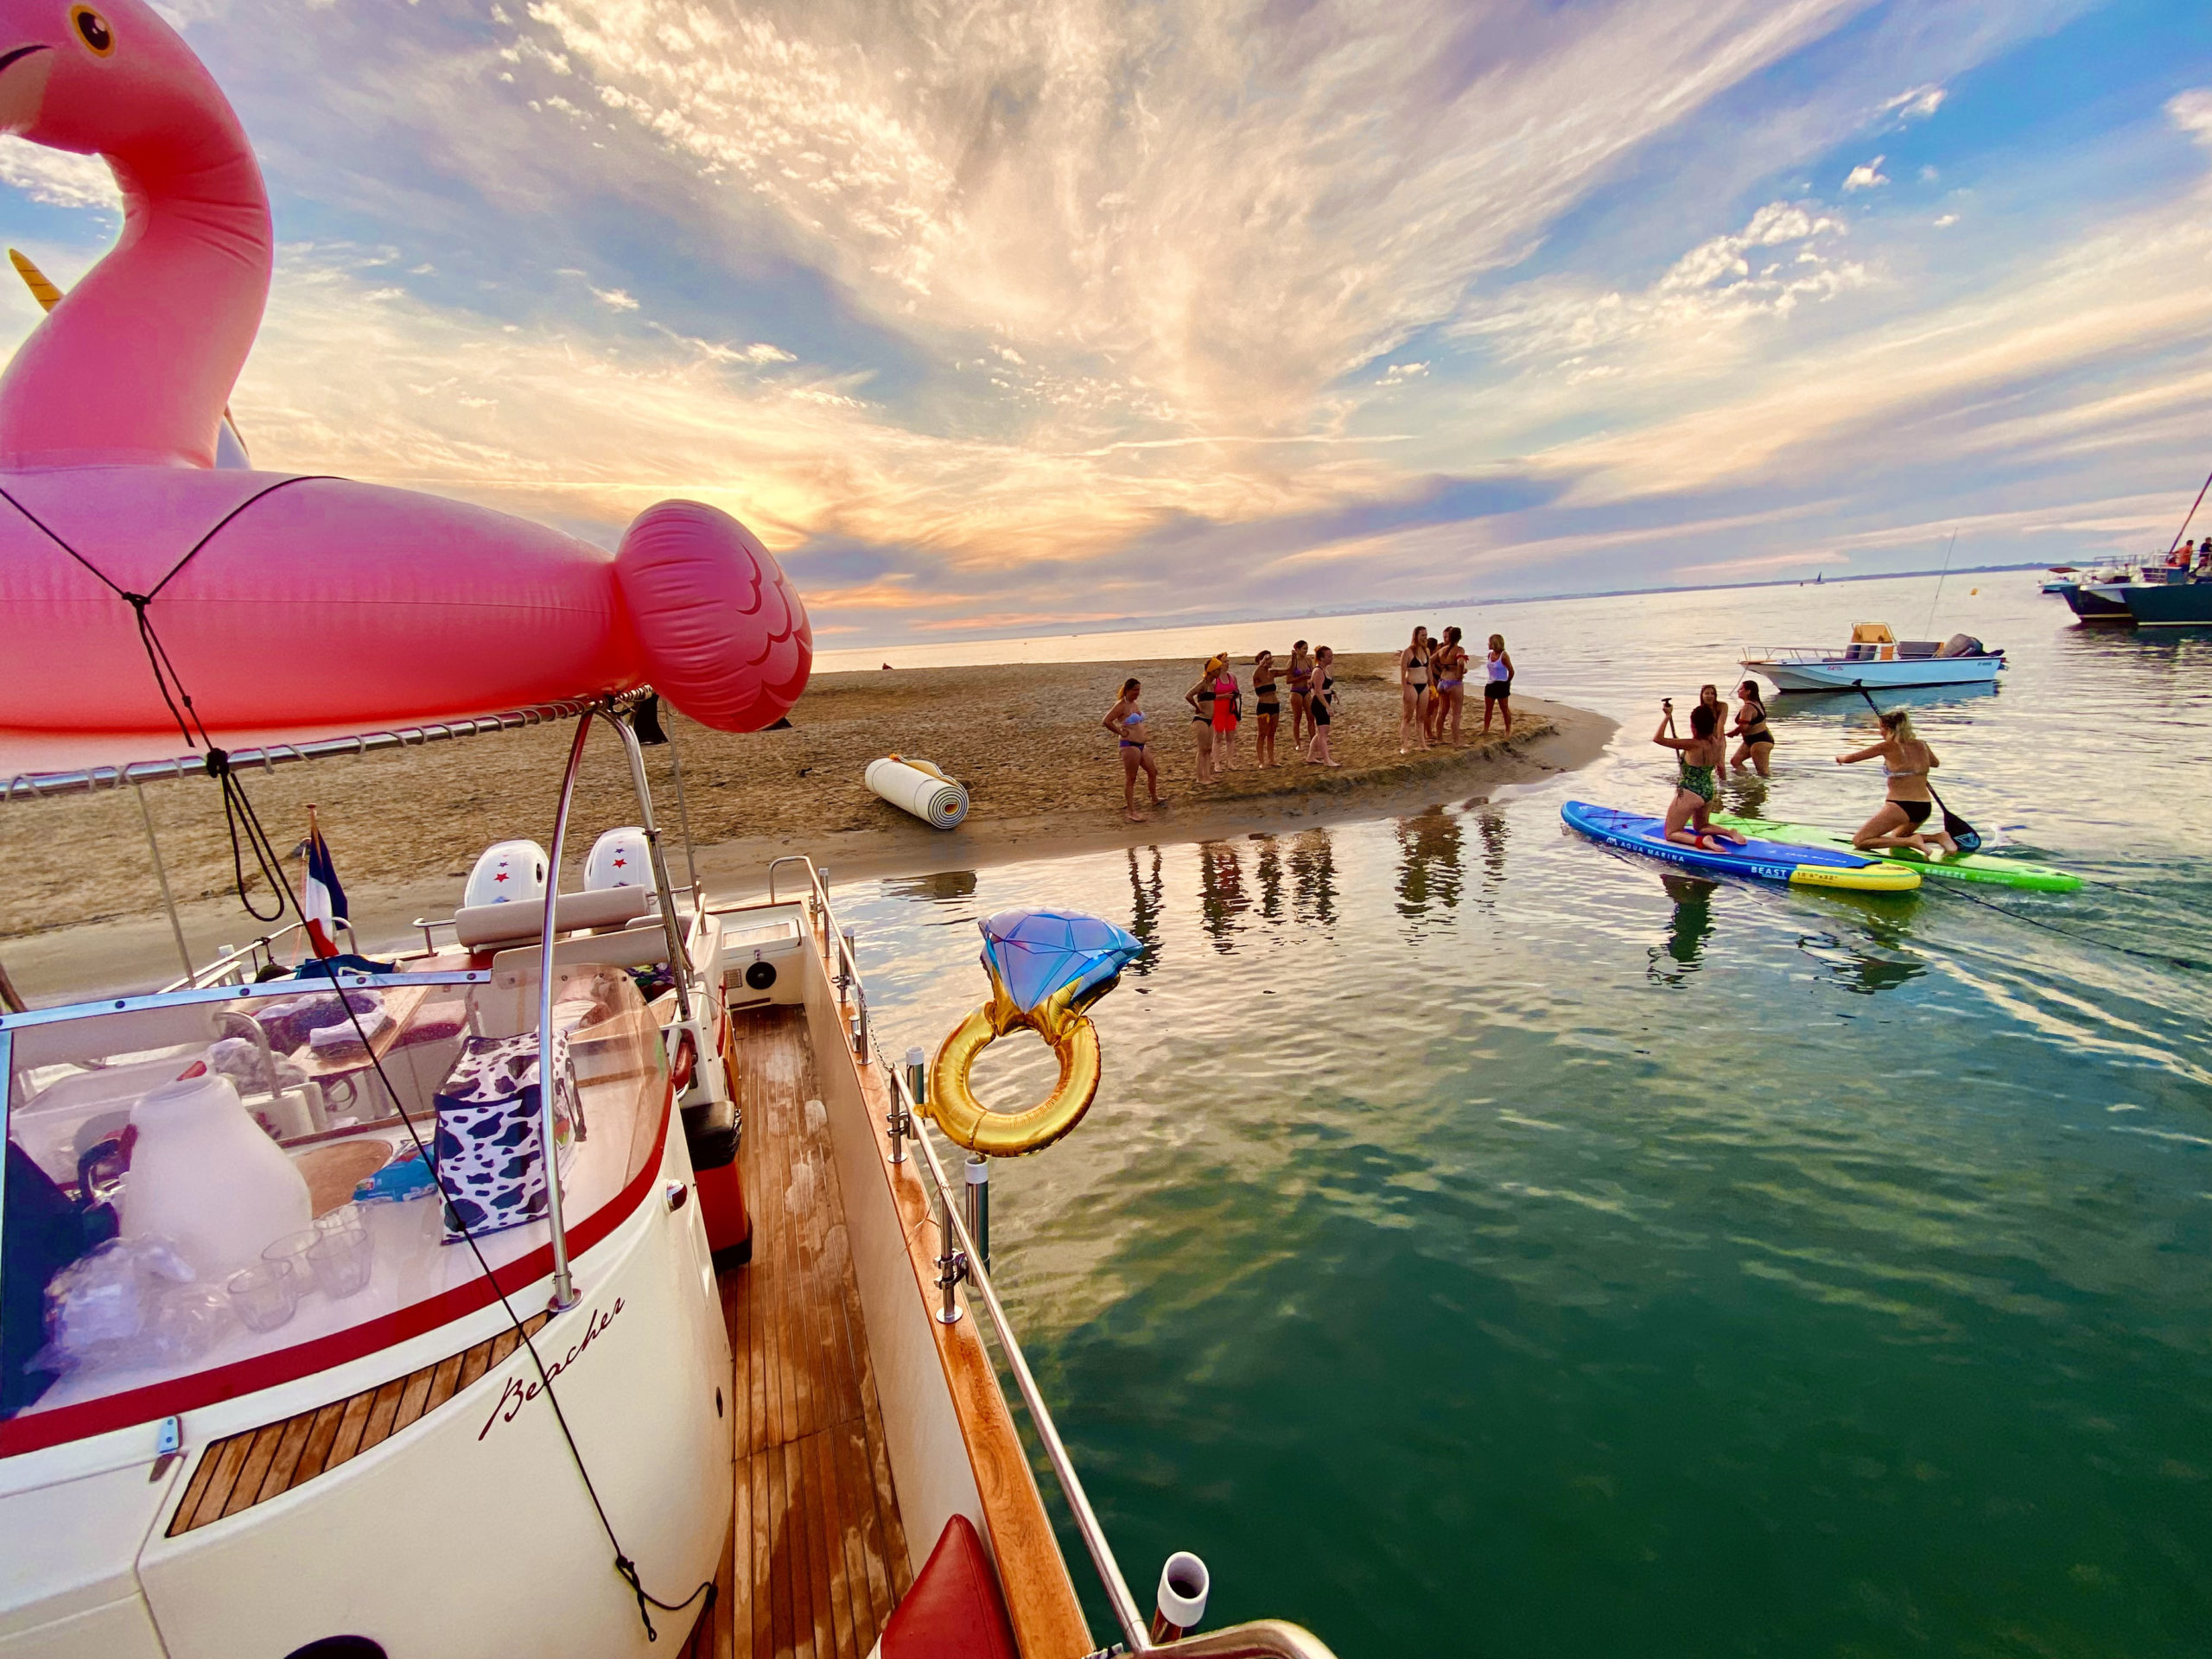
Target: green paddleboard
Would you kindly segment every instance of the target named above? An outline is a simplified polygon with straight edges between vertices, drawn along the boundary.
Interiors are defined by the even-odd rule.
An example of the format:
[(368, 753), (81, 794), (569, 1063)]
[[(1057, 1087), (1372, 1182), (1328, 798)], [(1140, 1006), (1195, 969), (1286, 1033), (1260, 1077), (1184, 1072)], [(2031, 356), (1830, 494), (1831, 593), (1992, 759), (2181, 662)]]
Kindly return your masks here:
[[(1908, 867), (1929, 878), (1944, 878), (2047, 892), (2071, 892), (2084, 885), (2081, 877), (2051, 867), (1989, 853), (1962, 854), (1949, 857), (1925, 855), (1910, 849), (1870, 850), (1864, 855)], [(1828, 829), (1714, 813), (1711, 821), (1761, 840), (1847, 852), (1853, 851), (1850, 833)]]

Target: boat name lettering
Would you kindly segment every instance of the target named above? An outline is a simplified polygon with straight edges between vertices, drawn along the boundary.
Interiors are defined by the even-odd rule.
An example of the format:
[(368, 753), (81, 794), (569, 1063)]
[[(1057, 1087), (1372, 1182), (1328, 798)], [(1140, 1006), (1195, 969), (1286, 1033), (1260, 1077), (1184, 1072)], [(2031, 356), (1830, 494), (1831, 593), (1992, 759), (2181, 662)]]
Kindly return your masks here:
[(617, 1296), (610, 1307), (594, 1309), (583, 1336), (561, 1357), (543, 1361), (544, 1380), (524, 1382), (518, 1377), (508, 1376), (498, 1402), (479, 1433), (480, 1442), (497, 1423), (512, 1421), (525, 1403), (539, 1395), (544, 1384), (575, 1363), (597, 1337), (605, 1332), (626, 1305), (623, 1298)]

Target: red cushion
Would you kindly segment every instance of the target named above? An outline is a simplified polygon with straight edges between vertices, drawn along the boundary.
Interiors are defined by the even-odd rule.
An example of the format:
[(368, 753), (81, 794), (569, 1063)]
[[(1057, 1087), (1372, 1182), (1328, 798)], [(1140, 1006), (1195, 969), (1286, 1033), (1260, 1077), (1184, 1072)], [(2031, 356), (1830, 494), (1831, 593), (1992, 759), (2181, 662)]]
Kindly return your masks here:
[(973, 1525), (957, 1512), (948, 1522), (925, 1565), (884, 1628), (880, 1648), (884, 1659), (1020, 1659), (994, 1567)]

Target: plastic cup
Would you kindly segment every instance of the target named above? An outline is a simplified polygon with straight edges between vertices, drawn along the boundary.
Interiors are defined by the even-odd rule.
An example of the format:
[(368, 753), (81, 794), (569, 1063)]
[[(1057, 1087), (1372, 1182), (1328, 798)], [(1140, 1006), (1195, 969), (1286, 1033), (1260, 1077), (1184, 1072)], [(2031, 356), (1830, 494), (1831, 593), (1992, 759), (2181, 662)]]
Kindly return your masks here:
[(372, 1241), (365, 1229), (350, 1230), (340, 1230), (323, 1232), (312, 1244), (306, 1254), (317, 1285), (326, 1295), (335, 1300), (359, 1293), (369, 1281), (373, 1254)]
[(306, 1254), (321, 1233), (312, 1228), (283, 1236), (264, 1249), (262, 1253), (263, 1262), (281, 1266), (292, 1277), (296, 1299), (314, 1287), (314, 1275)]
[(283, 1261), (265, 1261), (232, 1274), (226, 1287), (236, 1313), (251, 1331), (264, 1332), (280, 1328), (293, 1317), (298, 1302), (299, 1284), (290, 1267)]
[(337, 1232), (364, 1232), (366, 1227), (366, 1220), (358, 1203), (348, 1202), (334, 1208), (316, 1217), (313, 1228), (318, 1235)]

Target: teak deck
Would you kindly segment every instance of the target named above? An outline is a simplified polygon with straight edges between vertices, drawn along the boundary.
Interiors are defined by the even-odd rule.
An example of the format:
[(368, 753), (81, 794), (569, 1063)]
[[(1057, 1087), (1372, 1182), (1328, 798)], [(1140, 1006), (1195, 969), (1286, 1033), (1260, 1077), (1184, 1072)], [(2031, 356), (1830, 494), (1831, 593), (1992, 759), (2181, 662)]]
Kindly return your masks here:
[(744, 1119), (740, 1166), (754, 1229), (751, 1262), (720, 1276), (720, 1289), (735, 1365), (734, 1391), (734, 1525), (718, 1577), (715, 1608), (695, 1627), (683, 1659), (866, 1659), (911, 1576), (834, 1164), (818, 1095), (804, 1009), (774, 1008), (734, 1015), (732, 1081)]

